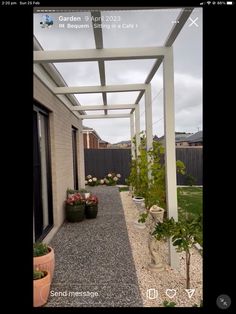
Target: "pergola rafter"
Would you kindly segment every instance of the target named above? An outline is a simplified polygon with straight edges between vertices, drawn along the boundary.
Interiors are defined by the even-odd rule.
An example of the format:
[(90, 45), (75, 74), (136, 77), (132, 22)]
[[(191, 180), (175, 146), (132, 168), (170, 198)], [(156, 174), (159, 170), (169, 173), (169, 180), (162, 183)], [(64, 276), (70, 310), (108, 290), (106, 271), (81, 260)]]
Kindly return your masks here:
[[(102, 49), (103, 47), (103, 41), (102, 28), (96, 27), (95, 27), (95, 21), (98, 21), (96, 24), (100, 24), (101, 26), (101, 15), (100, 11), (92, 11), (91, 13), (93, 29), (94, 33), (95, 43), (97, 49)], [(103, 61), (98, 61), (99, 72), (100, 78), (101, 86), (105, 86), (106, 85), (105, 68), (105, 62)], [(105, 92), (102, 93), (104, 107), (105, 106), (107, 106), (107, 96)], [(104, 110), (105, 116), (107, 113), (107, 109)]]

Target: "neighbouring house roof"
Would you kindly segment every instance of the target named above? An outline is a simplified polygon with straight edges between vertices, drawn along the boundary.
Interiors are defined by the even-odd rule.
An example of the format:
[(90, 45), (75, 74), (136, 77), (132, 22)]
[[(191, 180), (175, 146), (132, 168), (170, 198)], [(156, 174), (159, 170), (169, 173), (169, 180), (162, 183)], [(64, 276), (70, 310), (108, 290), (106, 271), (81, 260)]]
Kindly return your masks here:
[(125, 141), (121, 141), (113, 144), (114, 145), (118, 145), (129, 144), (132, 142), (129, 140)]
[(89, 127), (83, 126), (83, 133), (88, 133), (86, 132), (92, 133), (97, 137), (100, 142), (101, 140), (101, 138), (100, 137), (94, 129)]
[(202, 142), (203, 140), (203, 131), (200, 131), (196, 133), (188, 137), (187, 136), (187, 141), (191, 143)]
[(109, 144), (109, 142), (102, 140), (100, 140), (99, 143), (108, 144)]
[[(175, 132), (175, 142), (179, 142), (188, 141), (186, 140), (191, 134), (192, 136), (192, 133), (180, 132)], [(160, 141), (164, 139), (164, 135), (159, 138), (157, 137), (155, 138), (154, 136), (154, 140)]]
[(187, 138), (193, 134), (191, 133), (178, 133), (180, 134), (176, 134), (175, 137), (175, 141), (178, 142), (183, 142), (187, 141)]

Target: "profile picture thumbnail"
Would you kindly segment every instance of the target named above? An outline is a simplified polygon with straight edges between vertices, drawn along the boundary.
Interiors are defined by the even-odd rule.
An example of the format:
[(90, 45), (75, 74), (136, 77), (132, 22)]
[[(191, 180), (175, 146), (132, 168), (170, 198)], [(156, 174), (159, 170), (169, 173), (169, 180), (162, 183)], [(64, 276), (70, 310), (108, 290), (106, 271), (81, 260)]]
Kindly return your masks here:
[(40, 26), (43, 28), (49, 28), (53, 25), (53, 21), (52, 17), (46, 14), (42, 16), (42, 21), (41, 19)]

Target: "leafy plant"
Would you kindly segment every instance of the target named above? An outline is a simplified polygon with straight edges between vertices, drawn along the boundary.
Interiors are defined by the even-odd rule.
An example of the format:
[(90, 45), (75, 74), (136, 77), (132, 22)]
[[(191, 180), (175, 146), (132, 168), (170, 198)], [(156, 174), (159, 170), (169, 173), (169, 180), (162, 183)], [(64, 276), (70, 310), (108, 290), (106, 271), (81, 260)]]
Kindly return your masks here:
[[(144, 132), (140, 132), (140, 138), (139, 155), (136, 154), (136, 159), (133, 159), (131, 163), (131, 168), (130, 175), (127, 181), (129, 185), (133, 187), (135, 195), (141, 196), (145, 198), (145, 207), (148, 209), (155, 204), (165, 209), (166, 207), (165, 179), (164, 151), (164, 148), (160, 142), (154, 141), (151, 149), (149, 150), (146, 149), (146, 137)], [(176, 165), (177, 169), (177, 173), (184, 174), (185, 172), (185, 166), (183, 162), (177, 160)], [(135, 138), (133, 141), (135, 145)]]
[(80, 188), (79, 193), (88, 193), (89, 191), (85, 189), (81, 189)]
[(49, 253), (50, 251), (50, 250), (47, 244), (41, 242), (37, 242), (33, 244), (33, 256), (36, 257), (45, 255)]
[(203, 307), (203, 300), (201, 300), (200, 305), (199, 305), (195, 303), (192, 307)]
[(172, 237), (172, 242), (175, 247), (177, 252), (185, 251), (186, 255), (186, 288), (189, 289), (190, 287), (190, 259), (191, 255), (190, 253), (190, 249), (194, 244), (198, 243), (202, 246), (202, 217), (200, 214), (197, 218), (189, 217), (180, 221), (176, 222), (173, 218), (166, 219), (161, 223), (156, 224), (155, 228), (152, 234), (158, 240), (166, 239)]
[(196, 179), (193, 175), (189, 174), (186, 174), (185, 179), (186, 185), (192, 186), (196, 184), (197, 180)]
[(166, 307), (175, 307), (176, 303), (172, 301), (170, 302), (166, 300), (163, 302), (163, 306)]
[(100, 183), (99, 182), (96, 177), (94, 177), (91, 175), (87, 175), (85, 179), (85, 184), (88, 185), (92, 186), (96, 186)]
[(149, 213), (147, 211), (143, 213), (141, 213), (139, 217), (140, 217), (138, 220), (138, 222), (145, 223), (145, 222), (147, 218)]
[(69, 195), (74, 195), (72, 194), (78, 193), (78, 190), (70, 189), (68, 187), (66, 193), (67, 191), (67, 197), (69, 197)]
[(175, 225), (175, 221), (172, 216), (170, 219), (164, 219), (162, 223), (161, 222), (157, 224), (156, 225), (154, 230), (152, 234), (156, 239), (160, 241), (162, 240), (166, 240), (172, 236), (174, 232)]
[(125, 191), (129, 191), (129, 187), (127, 186), (123, 187), (119, 187), (119, 192)]
[(104, 179), (105, 184), (111, 186), (112, 186), (116, 185), (118, 181), (121, 177), (121, 175), (119, 174), (113, 173), (115, 172), (111, 172), (109, 173), (108, 173)]
[(34, 270), (33, 273), (33, 280), (37, 280), (43, 278), (47, 275), (47, 272), (45, 271)]

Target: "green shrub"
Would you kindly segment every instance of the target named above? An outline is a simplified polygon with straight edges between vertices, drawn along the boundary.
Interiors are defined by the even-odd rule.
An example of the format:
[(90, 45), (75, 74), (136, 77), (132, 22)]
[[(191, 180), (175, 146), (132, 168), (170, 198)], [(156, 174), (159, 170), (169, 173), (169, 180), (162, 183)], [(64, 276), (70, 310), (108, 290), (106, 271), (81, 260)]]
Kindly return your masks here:
[(35, 280), (43, 278), (47, 275), (47, 272), (46, 271), (42, 271), (34, 270), (33, 273), (33, 280)]
[(189, 174), (186, 174), (185, 179), (186, 185), (191, 186), (196, 185), (197, 180), (196, 179), (193, 175)]
[(33, 244), (33, 256), (36, 257), (45, 255), (49, 253), (50, 252), (50, 248), (49, 250), (48, 245), (41, 242), (37, 242)]
[(170, 302), (166, 300), (163, 302), (163, 306), (166, 307), (175, 307), (176, 303), (172, 301)]

